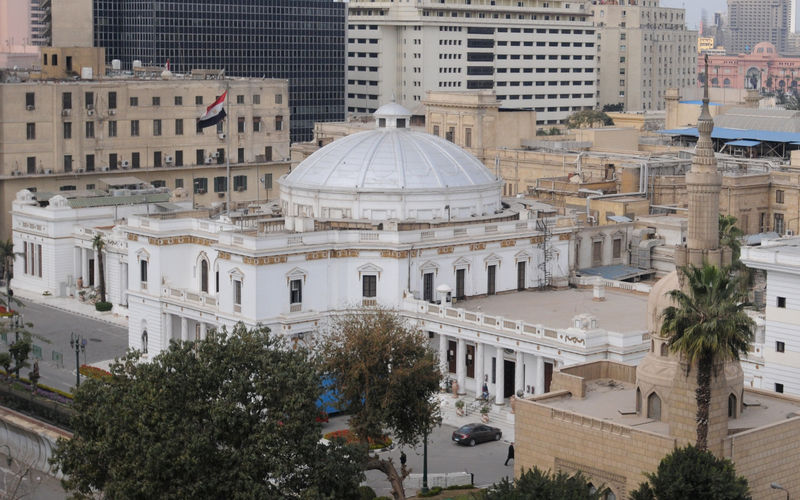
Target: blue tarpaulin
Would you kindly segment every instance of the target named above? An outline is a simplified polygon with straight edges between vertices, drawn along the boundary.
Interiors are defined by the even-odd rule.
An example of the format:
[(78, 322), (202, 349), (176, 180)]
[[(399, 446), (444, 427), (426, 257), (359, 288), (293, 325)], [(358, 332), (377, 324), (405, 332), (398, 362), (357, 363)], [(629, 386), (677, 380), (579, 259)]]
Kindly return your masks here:
[[(719, 127), (715, 127), (711, 135), (713, 139), (730, 140), (737, 140), (741, 139), (765, 142), (782, 143), (787, 143), (800, 142), (800, 133), (792, 132), (734, 129)], [(697, 128), (693, 127), (686, 127), (688, 128), (660, 130), (659, 133), (667, 135), (678, 135), (695, 137), (699, 136)]]
[(726, 146), (730, 146), (751, 147), (756, 146), (760, 144), (761, 142), (760, 141), (744, 140), (737, 140), (736, 141), (732, 141), (725, 143)]

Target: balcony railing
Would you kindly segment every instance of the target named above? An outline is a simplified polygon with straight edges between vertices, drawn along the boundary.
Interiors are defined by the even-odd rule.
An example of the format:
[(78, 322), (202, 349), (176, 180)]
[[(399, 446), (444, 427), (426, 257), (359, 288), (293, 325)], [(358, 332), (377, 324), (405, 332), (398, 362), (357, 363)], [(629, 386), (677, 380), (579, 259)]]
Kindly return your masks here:
[(199, 306), (214, 308), (218, 306), (217, 298), (201, 292), (195, 292), (193, 291), (165, 286), (162, 290), (162, 296), (175, 300)]

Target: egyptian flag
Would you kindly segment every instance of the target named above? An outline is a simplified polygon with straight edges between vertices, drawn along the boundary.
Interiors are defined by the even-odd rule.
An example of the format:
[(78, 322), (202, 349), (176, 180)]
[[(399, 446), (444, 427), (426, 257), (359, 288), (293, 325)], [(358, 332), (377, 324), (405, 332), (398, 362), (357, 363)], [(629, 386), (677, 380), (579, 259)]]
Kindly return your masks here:
[(212, 104), (208, 106), (206, 112), (199, 118), (199, 127), (204, 128), (215, 125), (222, 121), (227, 116), (223, 106), (225, 102), (227, 94), (227, 89), (222, 95), (215, 100)]

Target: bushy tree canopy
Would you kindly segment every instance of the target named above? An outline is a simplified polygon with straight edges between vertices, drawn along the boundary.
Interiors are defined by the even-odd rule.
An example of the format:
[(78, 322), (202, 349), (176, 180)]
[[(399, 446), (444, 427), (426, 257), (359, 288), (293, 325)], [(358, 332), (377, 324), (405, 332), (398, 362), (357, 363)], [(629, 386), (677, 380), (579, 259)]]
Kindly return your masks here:
[(567, 127), (571, 129), (580, 128), (587, 128), (612, 125), (613, 121), (605, 112), (598, 110), (581, 110), (569, 115), (564, 122)]
[(742, 500), (751, 498), (746, 478), (736, 475), (734, 465), (730, 460), (717, 458), (710, 452), (690, 445), (684, 448), (675, 449), (662, 460), (656, 472), (647, 474), (648, 480), (630, 495), (632, 500), (683, 500), (687, 499)]
[(85, 496), (101, 491), (109, 498), (346, 498), (355, 494), (362, 475), (361, 451), (338, 443), (322, 444), (316, 403), (322, 390), (319, 374), (302, 349), (292, 350), (266, 329), (249, 330), (240, 324), (229, 334), (224, 330), (198, 343), (174, 342), (151, 362), (142, 362), (134, 351), (110, 367), (112, 375), (107, 381), (88, 379), (76, 392), (74, 406), (78, 413), (73, 422), (73, 439), (59, 441), (53, 461), (67, 477), (64, 485), (72, 492)]

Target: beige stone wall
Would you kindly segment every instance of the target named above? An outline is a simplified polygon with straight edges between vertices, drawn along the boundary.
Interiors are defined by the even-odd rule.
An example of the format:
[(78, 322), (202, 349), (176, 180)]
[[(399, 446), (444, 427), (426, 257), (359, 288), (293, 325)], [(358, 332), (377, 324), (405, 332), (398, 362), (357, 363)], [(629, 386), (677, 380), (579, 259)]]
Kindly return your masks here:
[(576, 136), (576, 140), (590, 142), (592, 143), (591, 151), (618, 152), (622, 152), (629, 153), (638, 151), (639, 131), (634, 128), (610, 127), (608, 128), (597, 128), (577, 129), (571, 130)]
[(105, 48), (81, 47), (43, 47), (40, 62), (42, 79), (62, 79), (82, 75), (82, 68), (92, 68), (92, 78), (96, 79), (104, 77), (106, 72), (105, 55)]
[(800, 448), (797, 444), (800, 440), (800, 417), (795, 417), (766, 427), (740, 433), (725, 439), (724, 446), (724, 456), (734, 461), (737, 473), (747, 478), (752, 498), (757, 499), (783, 499), (785, 494), (770, 487), (770, 483), (776, 482), (788, 490), (794, 498), (800, 491)]
[(565, 411), (554, 409), (533, 401), (519, 399), (516, 403), (515, 446), (515, 475), (534, 466), (544, 470), (561, 470), (571, 473), (581, 470), (595, 485), (604, 484), (611, 488), (617, 497), (623, 499), (645, 479), (643, 471), (654, 471), (663, 457), (675, 447), (675, 439), (656, 434)]
[[(225, 194), (214, 191), (214, 178), (226, 176), (225, 165), (214, 165), (191, 167), (153, 168), (134, 170), (122, 170), (77, 174), (28, 177), (10, 177), (0, 180), (0, 208), (3, 212), (0, 218), (0, 241), (10, 237), (11, 217), (11, 204), (17, 192), (23, 189), (34, 188), (40, 192), (48, 192), (59, 193), (61, 188), (68, 186), (81, 190), (89, 189), (93, 186), (98, 189), (104, 188), (100, 179), (124, 176), (134, 176), (150, 183), (163, 182), (165, 186), (171, 189), (181, 186), (189, 193), (189, 199), (193, 199), (197, 206), (209, 207), (213, 204), (226, 201)], [(264, 203), (267, 199), (274, 200), (278, 198), (277, 179), (289, 171), (289, 162), (276, 162), (268, 164), (244, 164), (231, 166), (231, 198), (234, 205), (240, 206), (252, 202)], [(196, 179), (206, 179), (208, 188), (205, 194), (195, 193), (193, 187)], [(239, 191), (233, 190), (234, 180), (237, 176), (246, 176), (246, 189)], [(259, 180), (266, 174), (272, 174), (273, 186), (268, 192)]]

